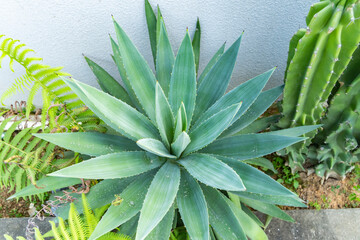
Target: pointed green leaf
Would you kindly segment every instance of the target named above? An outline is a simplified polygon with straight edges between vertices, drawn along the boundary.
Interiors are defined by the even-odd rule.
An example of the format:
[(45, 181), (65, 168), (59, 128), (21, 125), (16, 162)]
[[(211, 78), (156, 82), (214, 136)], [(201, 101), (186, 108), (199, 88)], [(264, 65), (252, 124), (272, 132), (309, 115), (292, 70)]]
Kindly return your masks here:
[(33, 195), (47, 192), (52, 191), (66, 187), (75, 185), (81, 183), (81, 179), (75, 178), (66, 178), (54, 177), (46, 176), (48, 177), (44, 177), (37, 181), (37, 186), (35, 186), (31, 184), (17, 192), (13, 195), (8, 198), (8, 200), (15, 198), (22, 197), (30, 196)]
[(168, 150), (161, 141), (154, 139), (148, 138), (144, 138), (146, 139), (141, 139), (136, 142), (139, 147), (147, 151), (157, 155), (161, 157), (172, 158), (176, 158), (176, 156), (170, 154)]
[[(94, 186), (91, 187), (90, 192), (86, 194), (86, 198), (89, 203), (90, 208), (94, 209), (99, 208), (111, 203), (115, 199), (114, 195), (120, 193), (136, 178), (141, 176), (140, 174), (139, 176), (126, 178), (122, 179), (108, 179), (101, 181)], [(55, 215), (63, 218), (67, 220), (70, 207), (70, 203), (66, 203), (59, 206), (55, 210)], [(77, 197), (77, 199), (73, 202), (77, 210), (80, 214), (83, 213), (83, 207), (82, 203), (81, 198)]]
[(224, 157), (217, 156), (219, 159), (234, 169), (241, 178), (247, 190), (248, 191), (237, 192), (233, 192), (234, 194), (251, 199), (259, 200), (264, 202), (282, 205), (296, 206), (301, 207), (306, 206), (302, 202), (294, 193), (290, 191), (279, 183), (266, 174), (251, 166), (240, 161)]
[(178, 189), (180, 181), (180, 170), (178, 166), (174, 164), (169, 161), (167, 161), (160, 169), (157, 173), (152, 181), (144, 201), (143, 207), (142, 207), (137, 229), (136, 240), (144, 239), (156, 226), (163, 218), (166, 214), (172, 205), (176, 196)]
[(143, 115), (130, 106), (123, 102), (95, 88), (82, 83), (78, 81), (61, 78), (79, 97), (93, 112), (107, 124), (115, 130), (134, 140), (150, 137), (151, 138), (158, 138), (158, 131), (154, 125)]
[(189, 136), (186, 132), (182, 132), (178, 137), (171, 145), (171, 149), (174, 154), (175, 154), (178, 158), (181, 154), (191, 141)]
[(241, 201), (245, 204), (254, 209), (264, 213), (271, 216), (287, 221), (292, 222), (294, 222), (294, 219), (292, 218), (287, 214), (276, 206), (272, 204), (269, 204), (262, 202), (251, 199), (253, 200), (251, 200), (244, 198), (240, 198)]
[(264, 87), (270, 78), (275, 69), (275, 68), (261, 74), (250, 80), (249, 80), (235, 88), (223, 96), (215, 103), (203, 114), (199, 118), (192, 127), (194, 128), (198, 125), (203, 121), (225, 108), (237, 103), (243, 101), (243, 104), (241, 108), (234, 119), (233, 119), (232, 123), (237, 120), (240, 116), (244, 114), (258, 97)]
[(229, 206), (226, 201), (226, 197), (222, 193), (217, 190), (202, 184), (201, 187), (205, 196), (208, 207), (210, 224), (215, 231), (218, 236), (222, 239), (231, 240), (247, 240), (246, 236), (240, 224), (232, 210)]
[[(267, 129), (272, 125), (277, 123), (280, 120), (281, 116), (279, 113), (278, 115), (274, 115), (266, 117), (261, 117), (242, 129), (238, 132), (237, 132), (233, 135), (239, 135), (243, 134), (256, 133), (264, 132)], [(222, 135), (226, 135), (225, 130), (219, 138), (223, 137)], [(231, 128), (230, 126), (229, 129)]]
[(157, 21), (156, 16), (148, 0), (145, 0), (145, 12), (148, 30), (151, 48), (154, 61), (154, 65), (156, 62), (157, 45), (156, 36), (156, 27)]
[(230, 81), (237, 57), (242, 35), (235, 41), (235, 42), (220, 58), (211, 69), (204, 79), (202, 81), (197, 91), (196, 106), (194, 113), (194, 121), (196, 121), (199, 117), (204, 112), (211, 106), (221, 97), (222, 97), (226, 90)]
[(212, 187), (224, 190), (231, 191), (245, 191), (246, 189), (241, 179), (237, 173), (230, 167), (226, 164), (212, 156), (204, 154), (199, 154), (195, 153), (188, 156), (178, 161), (182, 165), (183, 165), (188, 172), (195, 178), (201, 182)]
[(251, 165), (262, 167), (271, 170), (274, 174), (278, 173), (278, 172), (274, 167), (273, 163), (269, 160), (265, 158), (256, 158), (252, 159), (244, 160), (241, 162), (247, 163)]
[(121, 79), (124, 84), (124, 86), (131, 100), (131, 101), (136, 107), (139, 111), (143, 112), (143, 110), (141, 106), (131, 85), (126, 72), (120, 52), (119, 47), (110, 35), (110, 39), (113, 52), (113, 59), (115, 62), (118, 68), (119, 74), (120, 72)]
[(177, 139), (178, 137), (182, 132), (187, 130), (187, 125), (188, 127), (186, 112), (185, 107), (183, 103), (184, 102), (182, 102), (177, 113), (176, 120), (175, 124), (174, 137), (173, 139)]
[(91, 179), (101, 179), (124, 178), (142, 173), (150, 170), (160, 166), (163, 162), (156, 156), (145, 152), (119, 152), (100, 156), (71, 166), (66, 168), (62, 169), (50, 174), (50, 176), (69, 177), (73, 177)]
[(196, 29), (193, 38), (192, 43), (194, 54), (195, 63), (196, 67), (196, 75), (198, 72), (199, 65), (200, 53), (200, 47), (201, 33), (201, 29), (200, 25), (199, 18), (197, 18), (196, 27)]
[(125, 151), (136, 151), (140, 148), (131, 140), (124, 137), (113, 135), (94, 132), (74, 132), (72, 133), (52, 133), (32, 134), (35, 136), (42, 139), (52, 143), (63, 148), (71, 150), (75, 152), (92, 156), (98, 156), (111, 153)]
[(283, 91), (283, 86), (279, 86), (263, 92), (259, 95), (259, 96), (255, 101), (244, 114), (225, 131), (224, 132), (221, 137), (231, 136), (232, 135), (236, 134), (243, 129), (252, 123), (265, 112), (282, 93)]
[(158, 82), (157, 81), (156, 88), (155, 106), (156, 116), (156, 122), (162, 139), (168, 148), (169, 146), (170, 148), (170, 144), (173, 140), (174, 126), (174, 117), (172, 111), (165, 95)]
[(196, 78), (194, 56), (190, 37), (188, 32), (187, 32), (182, 42), (177, 54), (172, 72), (170, 83), (169, 101), (174, 113), (179, 109), (182, 101), (184, 103), (188, 120), (189, 123), (193, 114), (195, 104), (196, 92)]
[[(165, 24), (163, 20), (161, 22), (162, 16), (162, 15), (159, 5), (157, 5), (157, 17), (158, 21), (156, 23), (156, 41), (157, 45), (159, 44), (160, 34), (161, 28), (161, 24), (163, 23), (165, 28)], [(166, 31), (166, 28), (165, 29)]]
[(155, 85), (156, 81), (154, 75), (143, 56), (142, 56), (126, 34), (114, 19), (116, 35), (118, 40), (118, 44), (124, 67), (126, 71), (127, 76), (134, 91), (140, 103), (150, 119), (155, 123), (155, 113), (154, 109), (155, 93)]
[(97, 79), (97, 81), (103, 91), (113, 96), (130, 105), (133, 106), (133, 104), (128, 94), (124, 88), (107, 72), (101, 67), (97, 64), (88, 58), (86, 56), (85, 59), (87, 62), (90, 68), (93, 72)]
[(188, 154), (195, 151), (200, 149), (206, 146), (215, 140), (229, 125), (234, 117), (240, 109), (242, 103), (238, 103), (231, 106), (219, 112), (208, 119), (201, 124), (195, 129), (191, 129), (190, 134), (191, 143), (188, 146), (184, 152), (184, 154)]
[(145, 239), (146, 240), (169, 240), (169, 239), (171, 232), (173, 221), (174, 221), (175, 209), (174, 205), (172, 205), (172, 206), (161, 221), (159, 223), (150, 233)]
[(287, 129), (283, 129), (276, 131), (266, 132), (265, 134), (277, 135), (281, 136), (285, 136), (292, 137), (301, 136), (305, 134), (315, 130), (322, 126), (323, 125), (308, 125), (310, 126), (305, 126), (295, 127)]
[[(266, 134), (243, 134), (245, 135), (240, 135), (224, 138), (219, 139), (214, 142), (205, 148), (201, 150), (201, 152), (230, 157), (240, 160), (243, 160), (260, 157), (277, 151), (298, 142), (305, 140), (307, 138), (281, 136)], [(190, 134), (191, 139), (193, 139), (191, 136)]]
[(144, 201), (147, 190), (150, 185), (153, 175), (149, 174), (143, 174), (138, 177), (128, 186), (119, 195), (123, 201), (118, 205), (111, 205), (110, 207), (98, 223), (89, 240), (94, 240), (117, 227), (126, 222), (136, 215), (140, 210)]
[(160, 32), (158, 42), (156, 60), (156, 75), (157, 79), (161, 86), (164, 91), (165, 95), (168, 96), (170, 86), (170, 82), (172, 70), (174, 65), (175, 59), (174, 53), (172, 49), (171, 44), (168, 38), (164, 23), (162, 19), (159, 20), (160, 24)]
[(249, 216), (239, 207), (238, 207), (229, 199), (225, 198), (228, 204), (237, 218), (242, 227), (242, 228), (247, 236), (251, 239), (262, 240), (268, 240), (268, 238), (266, 234), (263, 229), (259, 226), (257, 222), (256, 222)]
[(225, 42), (220, 48), (214, 55), (211, 59), (206, 66), (198, 79), (198, 83), (197, 81), (198, 86), (200, 85), (202, 81), (208, 73), (218, 60), (224, 52), (225, 46)]
[(209, 218), (205, 198), (201, 189), (199, 185), (193, 177), (185, 171), (181, 171), (181, 181), (178, 194), (177, 195), (177, 203), (181, 217), (189, 234), (192, 239), (196, 239), (209, 240)]

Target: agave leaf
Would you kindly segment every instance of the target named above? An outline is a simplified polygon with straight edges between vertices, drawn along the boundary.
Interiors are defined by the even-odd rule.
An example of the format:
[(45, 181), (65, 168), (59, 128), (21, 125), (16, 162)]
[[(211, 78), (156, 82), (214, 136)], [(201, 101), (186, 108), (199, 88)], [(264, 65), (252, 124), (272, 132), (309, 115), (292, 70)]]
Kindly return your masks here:
[(189, 136), (186, 132), (182, 132), (178, 137), (171, 145), (171, 146), (172, 151), (178, 158), (181, 154), (191, 141)]
[(162, 19), (159, 19), (160, 25), (160, 30), (157, 49), (156, 60), (156, 75), (157, 79), (161, 86), (164, 91), (165, 95), (168, 96), (170, 84), (171, 75), (175, 60), (174, 52), (173, 52), (165, 27), (164, 23)]
[[(298, 142), (305, 140), (307, 138), (295, 137), (290, 137), (274, 135), (266, 134), (243, 134), (245, 135), (240, 135), (223, 138), (217, 140), (205, 148), (201, 150), (201, 152), (218, 155), (230, 157), (240, 160), (244, 160), (249, 159), (260, 157), (277, 151)], [(190, 134), (191, 139), (193, 139), (191, 136)]]
[(161, 141), (154, 139), (148, 138), (144, 138), (146, 139), (141, 139), (136, 142), (139, 147), (145, 150), (161, 157), (172, 158), (176, 158), (176, 156), (170, 154), (168, 150)]
[(156, 121), (160, 134), (161, 137), (168, 148), (170, 147), (170, 144), (173, 140), (174, 126), (174, 117), (172, 111), (165, 95), (159, 83), (157, 81), (156, 88), (155, 106), (156, 116)]
[(244, 198), (240, 198), (240, 201), (252, 208), (259, 211), (271, 216), (287, 221), (291, 222), (295, 222), (293, 218), (292, 218), (287, 214), (276, 206), (272, 204), (269, 204), (262, 202), (251, 199), (253, 200), (251, 200)]
[(236, 206), (233, 202), (226, 198), (225, 199), (226, 201), (237, 218), (245, 233), (250, 239), (263, 240), (267, 240), (268, 238), (266, 234), (263, 229), (259, 226), (257, 222), (256, 222), (249, 216), (240, 208)]
[(181, 217), (189, 234), (192, 239), (198, 239), (209, 240), (209, 218), (205, 198), (199, 184), (196, 181), (192, 176), (185, 171), (181, 171), (181, 181), (178, 194), (177, 195), (177, 203)]
[(182, 102), (184, 103), (186, 111), (186, 115), (189, 123), (192, 117), (195, 105), (196, 91), (196, 78), (194, 56), (190, 37), (188, 31), (187, 31), (185, 36), (178, 51), (173, 68), (170, 82), (169, 101), (172, 108), (173, 112), (176, 112), (179, 108)]
[[(158, 20), (156, 24), (156, 41), (157, 45), (159, 42), (160, 36), (161, 26), (163, 22), (164, 26), (165, 28), (165, 24), (163, 20), (160, 19), (162, 19), (162, 15), (159, 5), (157, 5), (157, 18)], [(165, 29), (166, 31), (166, 28)]]
[(198, 79), (198, 83), (197, 81), (198, 86), (200, 85), (202, 81), (208, 73), (210, 70), (222, 55), (224, 52), (225, 46), (225, 42), (220, 48), (214, 55), (211, 59), (206, 66)]
[(113, 52), (113, 59), (115, 62), (118, 68), (119, 74), (120, 72), (121, 79), (124, 84), (124, 86), (132, 102), (132, 103), (137, 107), (135, 108), (141, 112), (143, 112), (143, 110), (139, 102), (133, 89), (132, 88), (126, 72), (126, 70), (124, 67), (123, 61), (120, 52), (119, 47), (110, 35), (110, 40)]
[(265, 158), (256, 158), (252, 159), (244, 160), (241, 162), (246, 163), (252, 165), (253, 165), (269, 169), (270, 170), (274, 173), (277, 174), (278, 172), (274, 167), (271, 161)]
[(107, 124), (115, 130), (134, 140), (150, 137), (151, 138), (158, 138), (158, 131), (154, 125), (143, 115), (130, 106), (123, 102), (97, 89), (82, 83), (75, 80), (70, 80), (62, 78), (67, 84), (92, 111)]
[(289, 196), (271, 195), (267, 195), (256, 193), (255, 193), (244, 191), (240, 192), (231, 192), (242, 198), (247, 198), (247, 199), (260, 201), (266, 203), (278, 205), (290, 206), (297, 207), (308, 207), (296, 196)]
[(190, 137), (191, 141), (190, 143), (184, 152), (184, 155), (188, 154), (204, 147), (214, 141), (229, 125), (236, 114), (240, 108), (242, 103), (238, 103), (231, 106), (219, 112), (208, 119), (201, 124), (195, 129), (191, 129), (190, 133)]
[(140, 210), (142, 206), (147, 190), (150, 185), (151, 181), (150, 180), (152, 176), (149, 174), (142, 174), (134, 181), (123, 190), (119, 195), (122, 201), (119, 205), (111, 205), (99, 222), (88, 240), (94, 240), (117, 227), (126, 222), (136, 215)]
[(123, 152), (115, 153), (104, 155), (73, 165), (50, 174), (50, 176), (69, 177), (73, 177), (91, 179), (101, 179), (124, 178), (131, 176), (137, 175), (155, 168), (160, 166), (163, 162), (156, 156), (146, 152), (139, 151), (137, 152)]
[(144, 109), (150, 119), (155, 123), (155, 113), (154, 109), (155, 93), (155, 85), (156, 81), (154, 75), (143, 56), (139, 52), (133, 44), (122, 28), (121, 28), (114, 19), (115, 32), (118, 40), (118, 44), (124, 67), (126, 71), (127, 76), (134, 91), (140, 103)]
[(252, 79), (240, 85), (229, 92), (223, 96), (215, 103), (203, 114), (200, 117), (195, 123), (192, 128), (196, 128), (198, 124), (199, 124), (206, 119), (217, 113), (223, 109), (239, 102), (243, 101), (243, 105), (233, 120), (232, 123), (236, 121), (253, 103), (255, 101), (270, 78), (275, 69), (275, 68), (264, 73), (259, 75)]
[(235, 64), (239, 49), (242, 36), (242, 34), (235, 42), (220, 58), (214, 65), (209, 72), (202, 81), (197, 91), (196, 106), (194, 114), (194, 121), (196, 121), (203, 112), (204, 112), (212, 105), (221, 97), (223, 96), (228, 86)]
[(241, 178), (247, 190), (246, 192), (232, 192), (239, 196), (276, 204), (283, 205), (298, 206), (300, 207), (304, 205), (300, 199), (294, 193), (290, 191), (279, 183), (266, 174), (255, 168), (250, 166), (247, 164), (240, 161), (224, 157), (218, 156), (219, 159), (231, 167)]
[(46, 192), (52, 191), (66, 187), (75, 185), (81, 183), (81, 179), (75, 178), (64, 178), (54, 177), (46, 176), (48, 177), (44, 177), (37, 181), (37, 186), (35, 186), (31, 184), (17, 192), (8, 198), (8, 200), (15, 198), (22, 197), (24, 197), (38, 194)]
[(274, 101), (282, 94), (283, 90), (283, 85), (282, 85), (263, 92), (261, 93), (255, 101), (242, 116), (227, 129), (221, 136), (221, 137), (225, 137), (234, 135), (238, 133), (243, 129), (252, 123), (271, 106)]
[(63, 148), (71, 150), (75, 152), (92, 156), (98, 156), (111, 153), (125, 151), (135, 151), (140, 150), (138, 146), (132, 141), (124, 137), (113, 135), (94, 132), (76, 132), (72, 133), (54, 133), (48, 134), (44, 133), (38, 134), (32, 134), (41, 139), (45, 140)]
[(196, 74), (197, 76), (199, 66), (200, 54), (200, 45), (201, 33), (201, 29), (200, 25), (199, 18), (197, 18), (196, 27), (196, 29), (193, 38), (192, 43), (194, 54), (195, 63), (196, 67)]
[(107, 72), (101, 67), (97, 64), (85, 56), (85, 60), (86, 60), (90, 68), (93, 72), (96, 77), (99, 84), (102, 90), (107, 93), (113, 96), (130, 105), (133, 106), (133, 104), (128, 94), (124, 88)]
[(176, 121), (175, 123), (174, 138), (172, 139), (177, 139), (178, 137), (182, 132), (187, 130), (187, 125), (188, 127), (186, 112), (185, 107), (183, 102), (182, 102), (177, 113)]
[(178, 166), (174, 164), (169, 161), (167, 161), (160, 169), (157, 173), (152, 181), (144, 201), (139, 220), (137, 229), (136, 240), (144, 239), (156, 226), (163, 218), (166, 214), (172, 205), (176, 196), (178, 189), (180, 181), (180, 170)]
[(242, 211), (246, 213), (251, 219), (257, 223), (257, 225), (263, 228), (264, 228), (265, 225), (260, 220), (254, 213), (252, 210), (251, 210), (246, 206), (242, 203), (241, 202), (241, 207)]
[(226, 201), (226, 197), (216, 189), (206, 186), (202, 184), (201, 187), (205, 196), (208, 207), (210, 224), (217, 234), (221, 239), (245, 240), (247, 239), (242, 227), (236, 217), (232, 210), (229, 206)]
[(303, 126), (295, 127), (287, 129), (282, 129), (277, 131), (273, 131), (264, 133), (264, 134), (268, 134), (275, 135), (292, 137), (301, 136), (312, 131), (313, 131), (322, 126), (323, 125), (309, 125), (307, 126)]
[(241, 179), (237, 173), (230, 167), (226, 164), (212, 156), (204, 154), (199, 154), (195, 153), (188, 156), (178, 161), (182, 165), (183, 165), (188, 172), (194, 177), (201, 182), (212, 187), (224, 190), (231, 191), (245, 191), (246, 189)]
[[(90, 208), (94, 209), (99, 208), (111, 203), (115, 199), (114, 195), (120, 193), (133, 181), (134, 181), (135, 177), (130, 177), (123, 179), (107, 179), (100, 182), (94, 186), (91, 187), (90, 192), (86, 194), (87, 199), (89, 203)], [(70, 207), (70, 202), (62, 205), (55, 209), (55, 215), (67, 220)], [(81, 199), (77, 198), (74, 202), (75, 206), (80, 214), (84, 211)]]
[[(243, 134), (256, 133), (262, 132), (268, 128), (272, 125), (278, 122), (281, 117), (281, 116), (279, 113), (278, 115), (274, 115), (267, 117), (262, 117), (256, 120), (250, 124), (243, 128), (238, 132), (237, 132), (233, 135), (239, 135)], [(221, 138), (223, 134), (224, 135), (226, 136), (225, 130), (220, 137)], [(245, 113), (243, 116), (246, 115)], [(229, 129), (231, 128), (230, 126)]]
[(154, 64), (156, 64), (157, 48), (156, 33), (156, 29), (157, 21), (156, 16), (148, 0), (145, 0), (145, 12), (148, 30), (151, 48), (154, 61)]
[(145, 239), (146, 240), (169, 240), (169, 239), (171, 232), (172, 225), (174, 220), (175, 210), (174, 203), (172, 206), (161, 221), (159, 223), (150, 233)]

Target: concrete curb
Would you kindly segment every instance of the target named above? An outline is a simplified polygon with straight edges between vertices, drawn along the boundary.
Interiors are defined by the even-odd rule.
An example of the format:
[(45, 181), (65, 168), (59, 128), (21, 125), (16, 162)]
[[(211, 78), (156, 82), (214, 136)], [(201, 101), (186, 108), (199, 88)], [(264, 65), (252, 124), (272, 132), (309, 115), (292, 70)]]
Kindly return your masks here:
[[(25, 237), (26, 227), (27, 227), (29, 218), (0, 218), (0, 239), (4, 239), (3, 234), (7, 234), (15, 239), (17, 236), (21, 236), (27, 238)], [(39, 228), (40, 232), (44, 234), (50, 230), (51, 230), (51, 227), (48, 221), (55, 220), (55, 218), (48, 217), (50, 218), (46, 218), (42, 221), (35, 219), (35, 223)]]
[[(315, 210), (293, 210), (285, 211), (297, 222), (291, 223), (273, 218), (271, 222), (266, 230), (269, 240), (348, 240), (360, 240), (360, 208), (356, 208), (352, 209), (337, 209)], [(264, 215), (257, 213), (261, 220), (265, 219)]]
[[(353, 240), (360, 240), (360, 208), (354, 209), (342, 209), (312, 210), (290, 210), (286, 212), (295, 219), (296, 223), (290, 223), (274, 218), (266, 230), (269, 240)], [(0, 239), (3, 239), (3, 234), (7, 234), (15, 238), (17, 236), (25, 236), (25, 230), (28, 222), (28, 218), (4, 218), (0, 220)], [(47, 218), (43, 221), (35, 220), (35, 223), (38, 225), (41, 232), (45, 233), (50, 230), (49, 220), (54, 220), (54, 218)], [(257, 213), (261, 220), (265, 220), (265, 214)]]

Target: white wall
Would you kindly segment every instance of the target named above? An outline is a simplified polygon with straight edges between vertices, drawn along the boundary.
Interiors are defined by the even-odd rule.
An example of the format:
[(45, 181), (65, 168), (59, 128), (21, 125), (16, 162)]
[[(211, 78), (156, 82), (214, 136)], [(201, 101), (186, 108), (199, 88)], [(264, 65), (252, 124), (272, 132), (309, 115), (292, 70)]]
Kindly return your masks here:
[[(119, 76), (110, 56), (111, 50), (108, 33), (114, 36), (111, 13), (124, 29), (153, 68), (144, 10), (144, 0), (72, 0), (1, 0), (0, 17), (0, 33), (21, 41), (36, 50), (38, 56), (43, 57), (44, 63), (53, 66), (65, 66), (64, 70), (70, 73), (77, 79), (92, 85), (96, 86), (96, 81), (82, 56), (82, 52), (97, 62), (115, 76)], [(153, 6), (160, 5), (174, 50), (176, 51), (185, 33), (186, 26), (193, 34), (197, 15), (200, 19), (202, 30), (200, 66), (200, 72), (212, 56), (225, 40), (228, 47), (245, 30), (237, 63), (234, 71), (231, 87), (267, 70), (277, 65), (279, 67), (267, 87), (281, 84), (285, 67), (289, 40), (299, 27), (305, 27), (305, 17), (311, 5), (315, 0), (240, 0), (149, 0)], [(0, 94), (4, 91), (18, 74), (11, 73), (5, 63), (0, 71)], [(25, 94), (20, 94), (5, 103), (9, 103), (17, 99), (25, 99)]]

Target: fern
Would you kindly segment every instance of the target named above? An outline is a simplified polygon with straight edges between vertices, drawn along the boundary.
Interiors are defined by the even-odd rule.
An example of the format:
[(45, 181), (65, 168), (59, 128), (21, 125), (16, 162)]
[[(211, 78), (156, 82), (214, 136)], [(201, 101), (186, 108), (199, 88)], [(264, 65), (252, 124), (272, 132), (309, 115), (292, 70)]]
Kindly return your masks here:
[[(14, 119), (19, 118), (19, 116), (13, 117), (5, 118), (0, 125), (0, 133), (1, 137), (0, 142), (0, 187), (9, 187), (11, 192), (14, 188), (17, 191), (30, 184), (34, 184), (36, 187), (36, 181), (46, 174), (71, 164), (76, 159), (60, 159), (64, 152), (58, 148), (53, 144), (47, 142), (31, 135), (34, 133), (38, 133), (41, 129), (41, 127), (31, 128), (33, 127), (29, 127), (22, 129), (25, 121), (21, 119), (13, 122)], [(38, 195), (41, 200), (42, 200), (43, 195)]]
[[(58, 217), (58, 228), (53, 221), (49, 221), (51, 225), (52, 230), (44, 235), (41, 235), (40, 231), (35, 227), (35, 240), (42, 240), (49, 237), (53, 237), (54, 240), (85, 240), (89, 238), (95, 228), (104, 212), (100, 211), (102, 214), (97, 216), (95, 209), (95, 213), (89, 208), (89, 204), (84, 194), (82, 194), (82, 202), (84, 210), (84, 215), (79, 215), (74, 204), (72, 202), (69, 212), (69, 217), (67, 223), (60, 217)], [(100, 240), (130, 240), (130, 237), (124, 235), (119, 233), (110, 232), (97, 239)], [(8, 240), (14, 240), (13, 238), (7, 235), (3, 236)], [(21, 240), (26, 238), (18, 237), (16, 238)]]
[[(59, 109), (51, 107), (54, 104), (66, 105), (67, 114), (63, 114), (68, 118), (62, 118), (67, 120), (66, 124), (70, 123), (76, 126), (78, 122), (82, 122), (84, 125), (76, 127), (85, 130), (93, 130), (104, 131), (104, 127), (98, 126), (100, 121), (88, 108), (84, 108), (84, 104), (77, 96), (58, 76), (69, 76), (69, 74), (61, 71), (62, 67), (52, 67), (42, 64), (42, 59), (40, 58), (31, 56), (34, 51), (26, 47), (17, 40), (0, 35), (0, 69), (2, 60), (7, 56), (10, 60), (9, 67), (14, 72), (13, 65), (15, 61), (25, 68), (26, 74), (21, 77), (16, 79), (12, 86), (0, 97), (2, 104), (4, 100), (18, 92), (22, 92), (26, 88), (30, 89), (29, 97), (27, 101), (26, 116), (28, 119), (33, 105), (33, 101), (36, 94), (41, 89), (43, 108), (41, 120), (43, 130), (48, 119), (50, 128), (56, 127), (56, 120), (57, 112)], [(86, 121), (81, 120), (85, 117)], [(81, 108), (81, 112), (77, 110)], [(67, 126), (69, 125), (62, 124), (62, 125)]]

